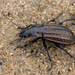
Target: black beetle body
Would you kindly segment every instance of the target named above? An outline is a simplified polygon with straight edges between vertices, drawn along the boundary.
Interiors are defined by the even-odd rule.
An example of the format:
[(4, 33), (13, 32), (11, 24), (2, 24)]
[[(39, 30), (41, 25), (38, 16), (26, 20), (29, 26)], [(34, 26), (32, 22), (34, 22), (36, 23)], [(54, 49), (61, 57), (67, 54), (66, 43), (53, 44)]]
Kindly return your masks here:
[[(41, 37), (48, 40), (51, 41), (58, 43), (65, 44), (71, 44), (75, 43), (75, 37), (73, 33), (70, 29), (65, 26), (64, 26), (57, 24), (42, 24), (44, 25), (40, 24), (38, 24), (33, 26), (29, 29), (24, 31), (22, 31), (19, 35), (20, 38), (25, 37), (31, 36), (32, 37), (36, 38), (40, 37), (41, 39)], [(43, 33), (43, 37), (42, 36)]]
[[(32, 24), (25, 28), (22, 28), (17, 25), (14, 23), (8, 18), (11, 22), (17, 26), (18, 26), (18, 29), (19, 27), (22, 31), (19, 33), (18, 33), (20, 38), (16, 40), (17, 42), (22, 40), (24, 38), (30, 37), (35, 38), (36, 38), (36, 39), (32, 41), (28, 44), (24, 44), (26, 45), (20, 47), (19, 45), (18, 47), (13, 50), (16, 50), (18, 48), (22, 48), (27, 46), (28, 45), (35, 43), (39, 38), (42, 38), (43, 44), (47, 52), (49, 59), (51, 63), (51, 68), (49, 70), (53, 69), (52, 68), (52, 63), (51, 58), (48, 51), (47, 47), (45, 43), (45, 40), (48, 40), (54, 42), (55, 45), (66, 52), (68, 55), (74, 59), (75, 59), (75, 57), (74, 57), (69, 53), (61, 46), (58, 45), (58, 43), (61, 44), (59, 43), (64, 44), (74, 44), (75, 42), (75, 38), (74, 34), (70, 29), (65, 26), (59, 25), (66, 21), (75, 20), (75, 18), (69, 19), (67, 19), (63, 21), (58, 24), (49, 24), (49, 22), (54, 21), (59, 17), (62, 13), (60, 14), (54, 19), (49, 21), (45, 24), (36, 24), (34, 25)], [(7, 48), (8, 49), (10, 46)]]

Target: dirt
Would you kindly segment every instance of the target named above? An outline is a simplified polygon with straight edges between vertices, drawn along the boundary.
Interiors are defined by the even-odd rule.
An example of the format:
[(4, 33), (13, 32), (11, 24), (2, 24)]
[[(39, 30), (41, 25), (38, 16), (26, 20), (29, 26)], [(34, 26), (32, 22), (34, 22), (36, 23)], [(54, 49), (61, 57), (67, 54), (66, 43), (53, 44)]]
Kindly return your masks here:
[[(62, 12), (64, 13), (54, 22), (50, 22), (53, 23), (58, 24), (60, 22), (66, 19), (75, 18), (75, 3), (72, 5), (73, 2), (75, 2), (74, 0), (40, 0), (0, 0), (0, 33), (0, 62), (2, 62), (2, 65), (0, 65), (0, 75), (75, 75), (75, 60), (72, 58), (62, 50), (55, 46), (52, 42), (48, 41), (46, 41), (46, 43), (47, 47), (51, 47), (49, 49), (49, 53), (51, 57), (53, 66), (51, 70), (49, 71), (47, 70), (51, 67), (46, 50), (45, 50), (41, 39), (40, 39), (36, 42), (35, 43), (24, 48), (19, 48), (15, 50), (14, 50), (17, 46), (21, 46), (25, 45), (25, 44), (30, 42), (30, 41), (34, 39), (30, 37), (28, 38), (26, 38), (21, 41), (17, 43), (14, 41), (20, 37), (18, 35), (16, 36), (21, 30), (16, 27), (12, 22), (13, 22), (21, 27), (25, 27), (31, 24), (36, 24), (40, 23), (44, 24), (48, 21), (53, 19)], [(71, 45), (60, 45), (62, 46), (71, 54), (75, 57), (75, 44)], [(68, 21), (61, 24), (64, 26), (66, 26), (72, 30), (75, 35), (75, 25), (72, 25), (72, 23), (75, 23), (75, 21)], [(12, 20), (10, 21), (5, 17), (7, 17)], [(16, 44), (12, 45), (14, 43)]]

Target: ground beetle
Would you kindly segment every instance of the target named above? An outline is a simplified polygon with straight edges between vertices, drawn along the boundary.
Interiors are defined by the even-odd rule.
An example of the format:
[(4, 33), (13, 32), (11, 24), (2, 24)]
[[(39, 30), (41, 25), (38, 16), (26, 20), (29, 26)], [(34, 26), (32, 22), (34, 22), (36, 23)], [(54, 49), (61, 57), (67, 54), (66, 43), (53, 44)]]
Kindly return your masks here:
[[(18, 26), (18, 29), (19, 27), (22, 31), (16, 35), (19, 35), (19, 39), (16, 40), (17, 42), (23, 40), (21, 39), (26, 38), (30, 36), (31, 37), (37, 38), (36, 39), (32, 41), (28, 44), (24, 44), (26, 45), (20, 47), (19, 45), (18, 47), (13, 50), (16, 50), (18, 48), (22, 48), (27, 46), (28, 45), (35, 43), (37, 40), (41, 38), (43, 42), (43, 44), (46, 50), (51, 64), (51, 68), (47, 69), (50, 70), (52, 69), (52, 63), (51, 58), (49, 54), (48, 49), (45, 43), (45, 40), (48, 40), (52, 42), (58, 47), (63, 50), (71, 57), (74, 59), (75, 59), (75, 57), (74, 57), (63, 48), (62, 46), (58, 45), (58, 43), (61, 44), (59, 43), (64, 44), (71, 44), (75, 43), (75, 37), (73, 33), (70, 29), (65, 26), (62, 26), (61, 24), (66, 21), (75, 20), (75, 18), (69, 19), (67, 19), (63, 21), (58, 24), (49, 24), (49, 22), (54, 21), (63, 13), (61, 13), (54, 19), (49, 21), (45, 24), (34, 24), (36, 25), (31, 24), (27, 27), (26, 28), (22, 28), (17, 25), (14, 23), (8, 18), (11, 22), (17, 26)], [(8, 46), (7, 50), (9, 48)]]

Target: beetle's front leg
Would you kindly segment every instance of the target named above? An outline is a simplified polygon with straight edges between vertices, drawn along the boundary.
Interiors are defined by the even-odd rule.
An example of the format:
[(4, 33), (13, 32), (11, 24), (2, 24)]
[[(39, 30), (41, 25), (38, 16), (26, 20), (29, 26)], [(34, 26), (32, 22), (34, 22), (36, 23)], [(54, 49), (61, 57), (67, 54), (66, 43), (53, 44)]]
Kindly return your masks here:
[(18, 47), (13, 50), (16, 50), (18, 48), (22, 48), (34, 43), (39, 39), (41, 38), (36, 38), (36, 39), (27, 44), (26, 44), (23, 46), (18, 46)]
[(74, 59), (75, 59), (75, 57), (74, 57), (69, 53), (61, 46), (59, 46), (56, 42), (55, 44), (56, 46), (65, 51), (68, 55)]

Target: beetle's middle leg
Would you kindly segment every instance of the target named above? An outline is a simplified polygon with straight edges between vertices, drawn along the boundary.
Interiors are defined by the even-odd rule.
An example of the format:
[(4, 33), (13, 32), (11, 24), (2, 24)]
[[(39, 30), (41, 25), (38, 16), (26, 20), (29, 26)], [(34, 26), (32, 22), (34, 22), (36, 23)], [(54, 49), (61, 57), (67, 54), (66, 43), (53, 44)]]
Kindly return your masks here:
[(45, 43), (45, 39), (42, 38), (43, 44), (45, 48), (45, 49), (47, 52), (49, 59), (49, 60), (51, 64), (51, 68), (48, 69), (48, 71), (52, 69), (52, 63), (51, 58), (48, 51), (47, 47)]
[(34, 43), (39, 39), (41, 38), (36, 38), (36, 39), (27, 44), (26, 44), (23, 46), (16, 46), (18, 47), (13, 50), (16, 50), (18, 48), (22, 48)]
[(47, 52), (49, 59), (49, 60), (51, 64), (51, 68), (48, 69), (48, 71), (52, 69), (52, 63), (51, 58), (48, 51), (47, 47), (45, 43), (45, 39), (43, 37), (43, 32), (42, 34), (42, 38), (43, 44), (45, 48), (45, 49)]
[(47, 23), (46, 21), (46, 24), (49, 24), (49, 22), (52, 22), (59, 18), (59, 16), (63, 13), (61, 12), (57, 17), (53, 19), (48, 21)]
[(69, 53), (61, 46), (59, 46), (56, 42), (55, 44), (56, 46), (65, 51), (68, 55), (74, 59), (75, 59), (75, 57), (74, 57)]

